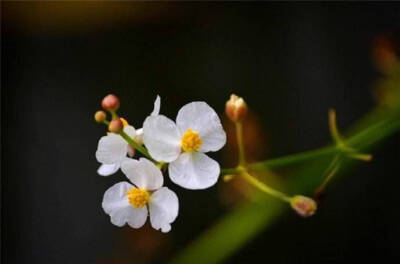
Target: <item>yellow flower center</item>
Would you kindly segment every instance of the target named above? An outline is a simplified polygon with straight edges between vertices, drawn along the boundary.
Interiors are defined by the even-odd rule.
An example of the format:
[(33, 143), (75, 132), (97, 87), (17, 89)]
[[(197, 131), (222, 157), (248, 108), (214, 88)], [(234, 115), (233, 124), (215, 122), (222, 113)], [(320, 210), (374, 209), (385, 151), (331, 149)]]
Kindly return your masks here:
[(181, 146), (182, 148), (185, 152), (189, 152), (198, 151), (202, 145), (202, 140), (199, 136), (199, 133), (189, 128), (183, 135), (181, 139)]
[(129, 203), (135, 208), (140, 208), (146, 206), (149, 201), (150, 197), (150, 195), (148, 191), (144, 189), (135, 188), (135, 187), (126, 192), (126, 195), (127, 193)]

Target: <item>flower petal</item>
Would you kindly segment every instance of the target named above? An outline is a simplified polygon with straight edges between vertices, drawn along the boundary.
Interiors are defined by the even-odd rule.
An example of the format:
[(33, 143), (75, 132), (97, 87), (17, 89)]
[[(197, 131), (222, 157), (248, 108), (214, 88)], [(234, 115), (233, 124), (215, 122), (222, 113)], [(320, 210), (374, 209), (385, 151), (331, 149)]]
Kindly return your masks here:
[(136, 130), (135, 129), (133, 126), (127, 125), (128, 126), (124, 126), (123, 130), (127, 135), (128, 133), (129, 137), (134, 138), (136, 134)]
[(171, 224), (176, 218), (178, 214), (179, 206), (179, 202), (177, 197), (175, 193), (166, 187), (163, 187), (158, 190), (152, 194), (149, 205), (150, 219), (151, 224), (153, 228), (157, 230), (161, 229), (162, 232), (169, 232), (171, 228)]
[(154, 107), (152, 112), (151, 115), (152, 116), (154, 116), (159, 115), (160, 109), (160, 104), (161, 104), (160, 100), (160, 96), (158, 94), (154, 103)]
[(145, 223), (148, 215), (148, 211), (147, 207), (138, 208), (134, 208), (132, 205), (130, 208), (130, 213), (129, 213), (126, 221), (130, 227), (134, 228), (138, 228), (142, 227)]
[(226, 141), (226, 134), (222, 126), (219, 118), (215, 111), (205, 102), (194, 102), (187, 104), (180, 109), (177, 116), (176, 123), (182, 135), (186, 130), (190, 128), (195, 131), (199, 132), (200, 138), (202, 139), (203, 143), (199, 151), (204, 152), (212, 151), (216, 151), (220, 149), (225, 145)]
[(127, 147), (128, 143), (120, 136), (116, 134), (111, 133), (111, 134), (102, 137), (99, 141), (97, 150), (95, 155), (97, 159), (100, 163), (108, 164), (112, 164), (119, 163), (126, 156), (127, 152)]
[(108, 176), (113, 174), (118, 171), (119, 167), (120, 169), (120, 164), (118, 163), (114, 163), (116, 164), (102, 164), (97, 171), (98, 174), (102, 176)]
[(122, 226), (128, 223), (132, 228), (137, 228), (141, 227), (145, 223), (147, 216), (147, 208), (145, 207), (137, 209), (130, 205), (126, 195), (126, 191), (134, 187), (134, 186), (126, 182), (121, 182), (114, 185), (107, 190), (104, 195), (103, 199), (102, 206), (105, 212), (110, 215), (112, 223), (117, 226)]
[(170, 162), (176, 159), (181, 151), (180, 142), (180, 134), (174, 122), (166, 117), (162, 115), (154, 116), (147, 117), (144, 123), (143, 128), (143, 138), (144, 142), (150, 154), (155, 160), (159, 161)]
[(140, 158), (140, 160), (126, 159), (122, 162), (121, 167), (122, 172), (127, 176), (129, 180), (139, 188), (149, 190), (155, 190), (160, 188), (163, 184), (163, 177), (161, 172), (159, 168), (146, 158)]
[(169, 163), (169, 175), (172, 181), (178, 185), (185, 188), (190, 189), (204, 189), (210, 187), (216, 183), (220, 172), (220, 168), (218, 163), (203, 153), (199, 152), (194, 152), (192, 153), (184, 153), (180, 155), (178, 159), (173, 162)]

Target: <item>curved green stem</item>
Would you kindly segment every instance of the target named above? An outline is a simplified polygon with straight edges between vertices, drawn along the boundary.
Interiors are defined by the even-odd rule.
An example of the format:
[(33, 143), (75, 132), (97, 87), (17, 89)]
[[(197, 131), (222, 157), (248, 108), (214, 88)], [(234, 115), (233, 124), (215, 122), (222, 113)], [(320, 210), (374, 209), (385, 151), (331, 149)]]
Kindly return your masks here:
[(337, 154), (328, 167), (325, 172), (324, 175), (326, 175), (323, 181), (316, 189), (314, 193), (314, 196), (318, 198), (325, 190), (327, 185), (339, 169), (342, 161), (342, 158), (340, 154)]
[(139, 144), (135, 141), (127, 134), (122, 130), (119, 133), (120, 136), (125, 139), (128, 143), (142, 154), (154, 162), (156, 162), (150, 155), (147, 150), (147, 149), (143, 147), (143, 146)]
[(290, 203), (291, 199), (290, 197), (283, 193), (272, 188), (260, 181), (256, 178), (252, 176), (248, 173), (246, 172), (242, 172), (240, 175), (249, 183), (251, 184), (260, 190), (274, 197), (282, 200), (286, 202)]
[(264, 170), (267, 168), (271, 169), (272, 168), (277, 168), (303, 162), (304, 161), (310, 160), (333, 154), (337, 152), (337, 148), (334, 146), (328, 146), (330, 147), (325, 147), (290, 155), (282, 157), (254, 163), (248, 165), (251, 170), (257, 171)]

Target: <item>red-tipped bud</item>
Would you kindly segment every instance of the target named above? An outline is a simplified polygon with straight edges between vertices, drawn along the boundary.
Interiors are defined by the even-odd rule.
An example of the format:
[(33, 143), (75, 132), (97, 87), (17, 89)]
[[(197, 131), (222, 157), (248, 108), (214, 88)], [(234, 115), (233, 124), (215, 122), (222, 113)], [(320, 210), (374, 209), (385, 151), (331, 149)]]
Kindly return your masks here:
[(103, 108), (103, 109), (108, 110), (114, 110), (114, 111), (118, 109), (120, 105), (120, 102), (118, 97), (113, 94), (109, 94), (103, 99), (101, 104)]
[(226, 103), (225, 110), (226, 114), (229, 118), (231, 121), (236, 122), (243, 120), (246, 116), (248, 110), (246, 102), (242, 99), (244, 98), (239, 97), (234, 94), (232, 94), (230, 98)]
[(317, 203), (312, 199), (311, 198), (299, 195), (297, 195), (292, 198), (290, 203), (292, 208), (301, 216), (304, 217), (308, 217), (313, 216), (317, 209)]
[(112, 120), (109, 125), (108, 127), (109, 131), (114, 133), (118, 133), (123, 129), (123, 125), (122, 121), (118, 118), (113, 120)]
[(100, 110), (95, 113), (94, 118), (96, 122), (101, 123), (105, 121), (106, 119), (106, 113), (103, 111)]

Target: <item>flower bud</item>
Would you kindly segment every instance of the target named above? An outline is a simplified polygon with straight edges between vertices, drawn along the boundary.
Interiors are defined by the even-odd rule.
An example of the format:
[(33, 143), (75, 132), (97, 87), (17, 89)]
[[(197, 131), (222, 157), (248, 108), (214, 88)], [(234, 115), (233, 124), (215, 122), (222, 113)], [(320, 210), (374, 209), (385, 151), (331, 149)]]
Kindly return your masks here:
[(117, 110), (119, 108), (120, 104), (119, 98), (113, 94), (109, 94), (103, 99), (101, 104), (103, 108), (103, 109), (108, 110)]
[(317, 203), (312, 199), (311, 198), (299, 195), (297, 195), (292, 198), (290, 203), (292, 208), (301, 216), (304, 217), (309, 217), (313, 215), (316, 212), (317, 208)]
[(237, 122), (243, 120), (247, 114), (248, 109), (246, 104), (243, 98), (239, 97), (234, 94), (232, 94), (230, 98), (226, 103), (225, 110), (226, 114), (233, 122)]
[(109, 125), (108, 127), (109, 131), (114, 133), (118, 133), (123, 129), (123, 125), (122, 121), (118, 118), (113, 120), (112, 120)]
[(105, 121), (106, 117), (106, 113), (103, 111), (100, 110), (96, 112), (94, 116), (95, 121), (99, 123), (101, 123)]

